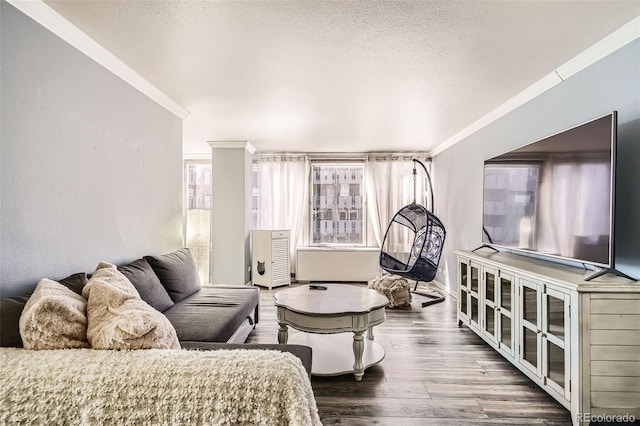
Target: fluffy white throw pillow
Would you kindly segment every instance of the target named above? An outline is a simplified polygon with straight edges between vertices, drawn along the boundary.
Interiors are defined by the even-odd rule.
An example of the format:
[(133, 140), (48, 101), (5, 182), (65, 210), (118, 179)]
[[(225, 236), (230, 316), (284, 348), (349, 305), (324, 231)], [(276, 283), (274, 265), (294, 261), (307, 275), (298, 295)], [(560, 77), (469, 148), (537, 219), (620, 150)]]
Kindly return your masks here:
[(87, 338), (87, 320), (86, 311), (87, 303), (84, 297), (80, 296), (58, 282), (43, 278), (38, 284), (34, 292), (25, 305), (19, 321), (19, 328), (24, 348), (38, 350), (52, 349), (83, 348), (90, 347)]
[(142, 300), (132, 283), (112, 264), (105, 262), (101, 262), (93, 275), (83, 289), (83, 296), (87, 298), (87, 311), (88, 323), (87, 336), (92, 348), (99, 349), (179, 349), (180, 345), (174, 328), (165, 316)]
[(391, 275), (386, 273), (379, 277), (375, 278), (369, 281), (368, 286), (387, 298), (389, 302), (386, 308), (406, 307), (410, 306), (412, 298), (411, 293), (411, 286), (406, 279), (396, 275)]

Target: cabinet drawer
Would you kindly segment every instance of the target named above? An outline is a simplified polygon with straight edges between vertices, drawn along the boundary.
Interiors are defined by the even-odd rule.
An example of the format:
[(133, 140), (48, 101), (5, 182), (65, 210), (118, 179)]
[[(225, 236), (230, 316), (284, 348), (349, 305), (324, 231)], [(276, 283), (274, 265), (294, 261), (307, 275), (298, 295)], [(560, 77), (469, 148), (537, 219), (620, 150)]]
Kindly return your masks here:
[(290, 237), (289, 236), (290, 231), (286, 230), (281, 230), (283, 231), (277, 230), (279, 231), (272, 231), (271, 234), (272, 239), (286, 238)]

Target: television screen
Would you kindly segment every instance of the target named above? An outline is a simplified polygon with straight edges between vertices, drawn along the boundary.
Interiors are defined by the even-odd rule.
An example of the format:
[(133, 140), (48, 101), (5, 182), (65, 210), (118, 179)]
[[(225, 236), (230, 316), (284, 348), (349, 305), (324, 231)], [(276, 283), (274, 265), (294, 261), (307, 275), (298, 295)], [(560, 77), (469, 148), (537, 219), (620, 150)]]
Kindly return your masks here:
[(607, 267), (613, 264), (613, 207), (615, 166), (616, 111), (610, 114), (543, 139), (486, 161), (484, 165), (483, 209), (483, 243), (499, 247), (520, 250)]

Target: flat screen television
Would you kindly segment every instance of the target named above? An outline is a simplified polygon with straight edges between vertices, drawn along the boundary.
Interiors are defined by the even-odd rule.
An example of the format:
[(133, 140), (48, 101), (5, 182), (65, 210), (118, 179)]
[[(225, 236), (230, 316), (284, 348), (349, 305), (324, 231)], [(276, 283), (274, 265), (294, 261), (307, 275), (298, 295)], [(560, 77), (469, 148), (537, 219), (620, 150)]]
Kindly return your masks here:
[(485, 161), (484, 166), (483, 207), (483, 244), (512, 250), (527, 252), (609, 268), (613, 268), (614, 260), (614, 204), (617, 116), (615, 111), (604, 116), (566, 130)]

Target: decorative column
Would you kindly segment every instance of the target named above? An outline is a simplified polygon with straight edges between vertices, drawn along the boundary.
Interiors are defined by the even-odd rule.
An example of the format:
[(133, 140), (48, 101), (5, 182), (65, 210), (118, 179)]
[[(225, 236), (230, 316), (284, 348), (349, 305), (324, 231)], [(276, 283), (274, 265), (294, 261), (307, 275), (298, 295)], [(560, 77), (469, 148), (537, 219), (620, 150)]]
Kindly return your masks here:
[(212, 149), (212, 200), (211, 223), (211, 238), (212, 254), (210, 262), (210, 283), (215, 284), (244, 285), (250, 281), (250, 240), (252, 197), (252, 155), (256, 150), (250, 143), (243, 141), (208, 141)]

